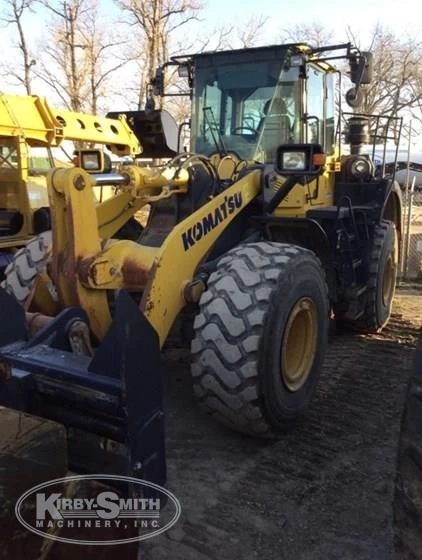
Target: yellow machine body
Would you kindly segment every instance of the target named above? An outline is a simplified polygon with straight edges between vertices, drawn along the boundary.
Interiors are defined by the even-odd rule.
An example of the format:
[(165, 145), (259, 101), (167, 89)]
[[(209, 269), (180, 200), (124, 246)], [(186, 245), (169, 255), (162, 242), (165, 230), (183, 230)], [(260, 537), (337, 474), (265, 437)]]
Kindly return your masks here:
[[(69, 111), (52, 107), (45, 98), (34, 95), (26, 96), (0, 94), (0, 248), (10, 248), (22, 246), (35, 234), (39, 232), (34, 224), (34, 212), (48, 206), (48, 196), (46, 186), (46, 175), (52, 168), (73, 166), (64, 152), (57, 160), (55, 149), (71, 141), (105, 146), (116, 156), (134, 156), (141, 153), (142, 149), (134, 133), (127, 123), (125, 117), (117, 118), (109, 118)], [(103, 190), (96, 189), (97, 199), (105, 198)], [(109, 190), (106, 196), (110, 196), (115, 193)]]

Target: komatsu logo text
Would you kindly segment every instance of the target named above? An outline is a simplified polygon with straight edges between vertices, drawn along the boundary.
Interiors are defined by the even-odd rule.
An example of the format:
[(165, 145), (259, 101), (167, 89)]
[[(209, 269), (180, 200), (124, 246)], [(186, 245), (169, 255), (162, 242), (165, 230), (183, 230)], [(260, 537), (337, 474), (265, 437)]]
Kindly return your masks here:
[(242, 204), (242, 193), (238, 192), (233, 195), (225, 197), (224, 201), (216, 208), (205, 216), (202, 219), (182, 233), (182, 240), (185, 251), (189, 249), (218, 225), (222, 222), (237, 209), (241, 208)]

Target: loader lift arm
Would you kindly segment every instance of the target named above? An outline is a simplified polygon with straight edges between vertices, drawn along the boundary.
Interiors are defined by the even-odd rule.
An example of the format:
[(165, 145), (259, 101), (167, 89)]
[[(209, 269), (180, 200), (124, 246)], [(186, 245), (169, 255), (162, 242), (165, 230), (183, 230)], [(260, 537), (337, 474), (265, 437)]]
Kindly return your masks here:
[(44, 97), (34, 95), (30, 96), (24, 96), (0, 94), (0, 136), (23, 137), (30, 145), (46, 145), (52, 147), (58, 147), (66, 140), (105, 144), (116, 155), (121, 156), (128, 155), (133, 156), (141, 153), (142, 149), (136, 136), (126, 121), (126, 117), (110, 118), (71, 111), (52, 107)]
[[(107, 293), (111, 290), (126, 289), (143, 293), (140, 305), (141, 310), (159, 336), (161, 347), (178, 313), (186, 303), (186, 288), (193, 279), (196, 271), (216, 240), (227, 226), (257, 195), (261, 188), (261, 170), (252, 170), (241, 179), (216, 196), (174, 228), (160, 248), (144, 246), (125, 240), (118, 241), (112, 240), (102, 251), (99, 231), (98, 212), (91, 202), (89, 186), (96, 179), (80, 169), (63, 169), (52, 173), (48, 180), (53, 224), (52, 277), (58, 292), (60, 308), (75, 306), (83, 308), (88, 315), (92, 329), (98, 340), (102, 340), (111, 322)], [(134, 201), (146, 203), (176, 192), (182, 192), (187, 188), (188, 176), (183, 170), (154, 173), (147, 168), (128, 167), (122, 170), (128, 177), (128, 188)], [(84, 237), (76, 233), (84, 230)]]

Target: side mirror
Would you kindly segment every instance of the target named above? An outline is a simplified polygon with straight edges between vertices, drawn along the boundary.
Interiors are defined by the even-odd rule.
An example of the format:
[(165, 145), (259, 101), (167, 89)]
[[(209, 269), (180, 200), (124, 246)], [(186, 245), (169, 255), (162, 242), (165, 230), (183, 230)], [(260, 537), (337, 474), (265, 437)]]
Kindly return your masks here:
[(182, 78), (186, 78), (188, 82), (189, 88), (193, 88), (193, 69), (190, 63), (186, 62), (187, 63), (180, 63), (178, 66), (178, 76)]
[(350, 78), (353, 83), (359, 86), (363, 84), (369, 84), (372, 82), (373, 74), (373, 57), (372, 53), (366, 51), (359, 54), (354, 55), (350, 57), (349, 61), (350, 67)]
[(164, 94), (164, 71), (163, 67), (158, 67), (156, 70), (155, 76), (151, 79), (151, 85), (153, 89), (153, 94), (157, 96), (163, 96)]
[(302, 175), (315, 176), (319, 175), (323, 172), (326, 159), (325, 153), (324, 153), (320, 144), (290, 144), (292, 145), (283, 144), (277, 148), (277, 153), (275, 166), (275, 170), (278, 174), (286, 176), (293, 175)]

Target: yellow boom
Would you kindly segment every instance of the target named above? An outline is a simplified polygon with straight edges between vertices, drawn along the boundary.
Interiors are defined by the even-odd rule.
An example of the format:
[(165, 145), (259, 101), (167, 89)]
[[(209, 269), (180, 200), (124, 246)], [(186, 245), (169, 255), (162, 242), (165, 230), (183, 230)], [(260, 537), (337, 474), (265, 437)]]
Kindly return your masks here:
[(142, 150), (138, 140), (126, 121), (126, 117), (122, 115), (117, 119), (86, 114), (51, 107), (45, 98), (36, 95), (24, 96), (0, 94), (0, 136), (23, 137), (31, 145), (47, 145), (56, 148), (64, 140), (98, 143), (105, 144), (115, 154), (119, 156), (140, 154)]

